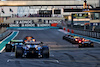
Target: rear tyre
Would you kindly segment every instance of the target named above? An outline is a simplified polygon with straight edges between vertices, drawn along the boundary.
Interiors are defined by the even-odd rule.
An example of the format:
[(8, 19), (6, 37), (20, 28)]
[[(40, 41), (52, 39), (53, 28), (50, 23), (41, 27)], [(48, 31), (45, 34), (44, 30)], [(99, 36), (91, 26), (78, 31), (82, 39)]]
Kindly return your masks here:
[(12, 45), (10, 44), (6, 44), (5, 52), (6, 51), (7, 52), (11, 52), (12, 48)]
[(23, 52), (23, 48), (21, 47), (17, 47), (15, 53), (15, 57), (18, 58), (22, 58)]
[(81, 48), (82, 48), (82, 45), (80, 43), (78, 47)]
[(94, 47), (93, 43), (91, 43), (90, 46), (93, 47)]
[(65, 36), (63, 36), (63, 40), (65, 40)]
[(47, 47), (43, 47), (42, 50), (42, 58), (49, 58), (49, 48)]

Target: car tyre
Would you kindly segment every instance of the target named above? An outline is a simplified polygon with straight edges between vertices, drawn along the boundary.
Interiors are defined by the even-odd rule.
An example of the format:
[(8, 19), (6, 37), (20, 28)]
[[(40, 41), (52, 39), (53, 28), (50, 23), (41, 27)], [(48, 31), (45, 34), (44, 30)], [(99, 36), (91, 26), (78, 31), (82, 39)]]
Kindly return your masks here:
[(63, 36), (63, 40), (65, 40), (65, 36)]
[(42, 50), (42, 57), (45, 58), (49, 58), (49, 48), (47, 47), (43, 47)]
[(81, 48), (83, 47), (79, 45), (78, 47)]
[(21, 47), (17, 47), (15, 53), (15, 57), (18, 58), (22, 58), (23, 52), (23, 48)]
[(93, 47), (94, 47), (93, 43), (91, 43), (90, 46)]
[(12, 48), (11, 44), (6, 44), (5, 52), (6, 51), (7, 52), (11, 52)]

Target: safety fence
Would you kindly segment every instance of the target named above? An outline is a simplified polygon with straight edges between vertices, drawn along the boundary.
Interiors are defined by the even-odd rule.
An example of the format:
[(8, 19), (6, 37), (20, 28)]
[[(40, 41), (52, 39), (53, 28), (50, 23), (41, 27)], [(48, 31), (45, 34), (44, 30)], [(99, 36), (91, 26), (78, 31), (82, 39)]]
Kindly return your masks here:
[(12, 33), (12, 31), (8, 30), (7, 29), (4, 33), (0, 34), (0, 41)]
[(100, 32), (91, 31), (87, 31), (81, 30), (69, 29), (71, 31), (68, 31), (72, 33), (72, 30), (73, 30), (73, 34), (74, 33), (82, 35), (91, 37), (96, 38), (100, 38)]

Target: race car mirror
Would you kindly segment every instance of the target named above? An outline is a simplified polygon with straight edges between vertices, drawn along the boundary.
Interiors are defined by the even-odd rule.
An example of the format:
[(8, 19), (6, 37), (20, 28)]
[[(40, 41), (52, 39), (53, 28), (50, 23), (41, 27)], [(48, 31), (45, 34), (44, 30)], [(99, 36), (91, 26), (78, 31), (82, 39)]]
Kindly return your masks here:
[(43, 44), (43, 42), (40, 43)]

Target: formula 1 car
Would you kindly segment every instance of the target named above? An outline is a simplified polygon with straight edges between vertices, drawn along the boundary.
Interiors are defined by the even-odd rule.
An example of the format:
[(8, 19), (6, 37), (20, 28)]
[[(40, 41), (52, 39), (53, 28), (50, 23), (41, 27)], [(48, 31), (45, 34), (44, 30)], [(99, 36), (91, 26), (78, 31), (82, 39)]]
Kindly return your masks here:
[(44, 45), (43, 42), (26, 42), (22, 45), (16, 45), (15, 52), (15, 57), (17, 58), (21, 57), (20, 58), (24, 57), (28, 57), (29, 59), (29, 57), (42, 58), (49, 58), (49, 47)]
[(78, 44), (79, 42), (79, 40), (84, 41), (86, 39), (82, 38), (78, 37), (79, 36), (74, 36), (67, 34), (64, 36), (63, 35), (63, 39), (64, 39), (74, 44)]
[(80, 37), (74, 36), (67, 34), (64, 36), (63, 35), (63, 40), (66, 40), (72, 43), (78, 43), (78, 41)]
[(70, 42), (74, 44), (77, 44), (80, 39), (80, 37), (76, 36), (74, 36), (70, 38)]
[(63, 40), (69, 40), (69, 37), (72, 35), (66, 34), (63, 36)]
[(14, 53), (15, 49), (15, 45), (18, 45), (23, 44), (23, 40), (11, 40), (7, 45), (6, 43), (5, 51), (8, 52), (9, 52), (13, 51)]
[(22, 40), (12, 40), (7, 44), (6, 45), (5, 51), (8, 52), (14, 51), (13, 52), (15, 51), (15, 45), (20, 45), (25, 43), (26, 42), (36, 42), (36, 40), (31, 36), (27, 36)]
[(67, 34), (66, 33), (64, 37), (63, 35), (63, 40), (67, 40), (67, 41), (71, 42), (71, 40), (74, 36)]
[(88, 40), (83, 40), (85, 41), (79, 40), (79, 48), (82, 47), (94, 47), (94, 45), (92, 41)]
[(25, 42), (35, 42), (37, 41), (33, 38), (35, 37), (30, 36), (26, 36), (23, 40)]

